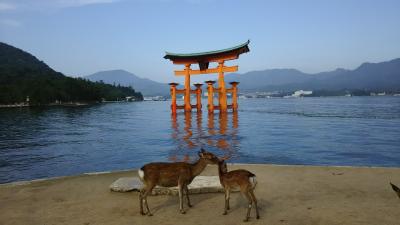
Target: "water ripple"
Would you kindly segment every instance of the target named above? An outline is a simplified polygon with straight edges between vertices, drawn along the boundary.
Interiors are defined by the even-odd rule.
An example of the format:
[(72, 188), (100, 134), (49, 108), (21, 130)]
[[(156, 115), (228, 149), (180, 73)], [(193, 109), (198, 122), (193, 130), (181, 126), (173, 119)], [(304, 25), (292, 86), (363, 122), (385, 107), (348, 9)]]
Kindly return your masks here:
[(382, 97), (348, 98), (261, 99), (239, 100), (239, 113), (231, 113), (221, 116), (217, 113), (208, 115), (205, 108), (203, 114), (179, 112), (176, 117), (171, 116), (169, 109), (169, 102), (148, 102), (117, 104), (109, 104), (79, 107), (56, 107), (5, 109), (0, 109), (0, 183), (30, 179), (77, 174), (86, 172), (137, 168), (150, 161), (194, 161), (197, 157), (197, 152), (202, 146), (220, 156), (230, 157), (230, 162), (317, 165), (395, 166), (400, 167), (400, 98)]

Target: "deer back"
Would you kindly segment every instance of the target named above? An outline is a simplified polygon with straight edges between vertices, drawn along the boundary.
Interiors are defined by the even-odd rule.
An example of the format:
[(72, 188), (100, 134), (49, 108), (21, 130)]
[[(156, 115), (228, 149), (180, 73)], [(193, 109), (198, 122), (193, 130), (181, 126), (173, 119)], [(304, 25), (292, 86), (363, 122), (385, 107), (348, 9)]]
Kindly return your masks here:
[(252, 184), (252, 179), (249, 179), (256, 176), (252, 173), (246, 170), (242, 169), (237, 169), (239, 170), (233, 170), (228, 172), (224, 174), (222, 179), (224, 184), (229, 186), (232, 187), (236, 187), (246, 185), (254, 186)]
[(158, 163), (151, 163), (147, 164), (140, 169), (144, 171), (144, 179), (145, 184), (150, 182), (160, 186), (169, 187), (177, 186), (179, 180), (183, 180), (190, 183), (193, 178), (192, 177), (191, 164), (183, 162), (169, 163), (162, 162)]

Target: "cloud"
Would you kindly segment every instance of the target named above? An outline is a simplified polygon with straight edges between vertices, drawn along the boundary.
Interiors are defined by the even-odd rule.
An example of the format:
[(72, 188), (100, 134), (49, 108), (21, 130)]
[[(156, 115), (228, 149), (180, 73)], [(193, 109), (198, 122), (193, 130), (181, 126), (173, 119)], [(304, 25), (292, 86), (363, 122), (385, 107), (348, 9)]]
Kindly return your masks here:
[(55, 6), (60, 8), (71, 7), (78, 7), (88, 5), (98, 4), (113, 3), (118, 1), (120, 0), (56, 0), (51, 2), (56, 5)]
[(22, 23), (16, 20), (8, 19), (1, 19), (0, 21), (0, 25), (10, 27), (19, 27), (23, 24)]
[(15, 5), (11, 3), (4, 2), (0, 2), (0, 11), (11, 10), (13, 10), (17, 8), (16, 5)]
[(80, 7), (89, 5), (102, 4), (106, 4), (118, 2), (123, 0), (0, 0), (0, 11), (10, 10), (31, 11), (51, 9), (57, 9), (73, 7)]

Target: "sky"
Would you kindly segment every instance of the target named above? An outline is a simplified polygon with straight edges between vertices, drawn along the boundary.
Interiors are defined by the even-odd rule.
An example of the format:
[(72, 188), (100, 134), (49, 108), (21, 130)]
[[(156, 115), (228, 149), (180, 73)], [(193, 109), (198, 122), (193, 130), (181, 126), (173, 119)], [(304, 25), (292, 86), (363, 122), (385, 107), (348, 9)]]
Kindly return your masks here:
[(242, 54), (238, 60), (228, 62), (227, 65), (239, 65), (239, 73), (276, 68), (294, 68), (309, 73), (314, 73), (333, 70), (337, 68), (354, 69), (364, 62), (381, 62), (400, 57), (400, 1), (395, 0), (259, 0), (75, 0), (0, 0), (0, 42), (4, 42), (27, 51), (46, 63), (52, 68), (69, 76), (85, 76), (100, 71), (116, 69), (123, 69), (142, 77), (161, 82), (183, 82), (183, 78), (174, 76), (172, 71), (183, 68), (163, 58), (165, 52), (188, 53), (222, 49), (234, 46), (250, 40), (250, 53)]

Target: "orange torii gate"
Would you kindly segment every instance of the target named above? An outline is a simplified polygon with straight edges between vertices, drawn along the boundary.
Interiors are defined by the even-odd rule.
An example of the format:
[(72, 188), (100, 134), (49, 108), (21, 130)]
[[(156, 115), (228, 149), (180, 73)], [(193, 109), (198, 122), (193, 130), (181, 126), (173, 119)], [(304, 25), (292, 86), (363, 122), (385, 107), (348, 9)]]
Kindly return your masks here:
[[(231, 82), (232, 88), (227, 89), (225, 86), (224, 75), (225, 72), (234, 72), (238, 71), (238, 66), (224, 66), (225, 61), (238, 59), (240, 54), (249, 52), (249, 46), (250, 40), (240, 45), (230, 48), (208, 52), (184, 54), (171, 53), (167, 52), (164, 58), (169, 59), (175, 64), (180, 64), (185, 65), (185, 70), (174, 71), (176, 76), (185, 76), (185, 82), (184, 89), (177, 90), (177, 83), (170, 83), (172, 100), (171, 107), (172, 113), (176, 113), (177, 109), (183, 109), (187, 112), (190, 112), (192, 108), (196, 108), (199, 112), (201, 109), (201, 84), (195, 84), (196, 88), (195, 90), (190, 90), (190, 76), (195, 75), (217, 73), (219, 74), (218, 81), (218, 88), (213, 88), (214, 81), (207, 81), (208, 87), (208, 110), (211, 114), (215, 108), (221, 112), (225, 112), (231, 107), (233, 111), (237, 110), (237, 88), (238, 82)], [(179, 107), (176, 103), (176, 94), (184, 94), (184, 105)], [(190, 96), (192, 93), (197, 95), (197, 105), (191, 105)], [(219, 106), (214, 106), (213, 99), (214, 92), (218, 93)], [(232, 105), (227, 104), (227, 93), (232, 93)], [(209, 69), (209, 62), (214, 62), (218, 63), (218, 67)], [(199, 64), (199, 70), (193, 70), (190, 68), (192, 64)]]

